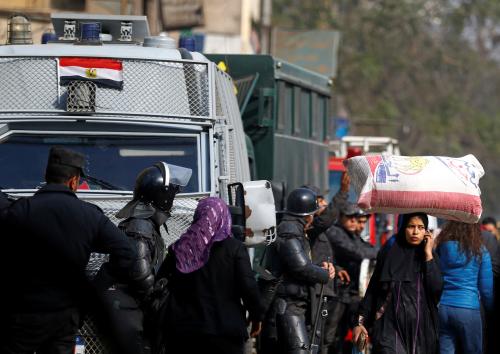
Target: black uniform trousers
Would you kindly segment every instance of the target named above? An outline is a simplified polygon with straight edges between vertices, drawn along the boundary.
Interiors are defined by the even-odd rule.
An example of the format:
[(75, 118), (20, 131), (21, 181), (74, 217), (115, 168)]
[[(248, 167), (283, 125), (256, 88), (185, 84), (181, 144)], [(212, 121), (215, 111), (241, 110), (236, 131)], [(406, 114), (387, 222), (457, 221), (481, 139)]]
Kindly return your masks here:
[(105, 323), (109, 323), (109, 327), (106, 331), (111, 340), (110, 344), (116, 353), (127, 354), (145, 354), (150, 352), (150, 348), (144, 336), (144, 316), (137, 300), (123, 289), (118, 288), (109, 289), (102, 294), (102, 299), (105, 310)]
[(337, 300), (337, 298), (333, 298), (328, 301), (328, 316), (324, 323), (323, 334), (323, 344), (321, 350), (321, 354), (327, 354), (340, 353), (341, 344), (341, 340), (338, 340), (340, 323), (343, 317), (347, 307), (347, 305)]
[(231, 354), (244, 354), (244, 343), (245, 341), (243, 337), (221, 336), (203, 334), (199, 333), (200, 334), (178, 335), (167, 337), (165, 354), (198, 354), (202, 353)]
[(47, 313), (28, 313), (7, 315), (2, 319), (0, 343), (0, 353), (5, 354), (40, 354), (73, 354), (80, 316), (79, 311), (75, 308), (70, 308), (65, 310)]

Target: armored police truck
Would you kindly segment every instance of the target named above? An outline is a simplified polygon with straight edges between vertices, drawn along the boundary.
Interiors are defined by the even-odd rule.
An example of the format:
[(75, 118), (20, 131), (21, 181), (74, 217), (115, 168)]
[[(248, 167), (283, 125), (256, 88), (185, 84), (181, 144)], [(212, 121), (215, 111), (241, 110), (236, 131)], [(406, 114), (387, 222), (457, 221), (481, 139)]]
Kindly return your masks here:
[[(189, 225), (198, 200), (204, 196), (217, 195), (244, 209), (244, 203), (258, 204), (260, 213), (252, 213), (257, 224), (243, 220), (243, 231), (249, 244), (265, 243), (273, 234), (273, 221), (263, 220), (274, 215), (274, 203), (268, 182), (251, 182), (242, 122), (231, 78), (201, 54), (177, 48), (173, 39), (162, 36), (150, 37), (146, 18), (142, 16), (119, 16), (60, 13), (51, 16), (56, 35), (46, 45), (23, 44), (23, 32), (28, 30), (29, 23), (9, 27), (10, 45), (0, 46), (0, 158), (0, 189), (14, 198), (33, 194), (43, 183), (44, 171), (50, 146), (64, 146), (81, 152), (87, 157), (87, 170), (78, 191), (78, 196), (101, 207), (107, 216), (117, 223), (115, 215), (131, 198), (136, 173), (160, 160), (192, 169), (192, 178), (175, 202), (171, 218), (167, 221), (169, 233), (164, 235), (167, 245), (176, 240)], [(102, 353), (102, 345), (91, 321), (87, 321), (81, 332), (86, 353)], [(93, 255), (89, 268), (90, 272), (97, 270), (106, 255)], [(232, 195), (232, 190), (238, 190), (237, 182), (247, 190), (245, 201)], [(257, 198), (251, 199), (252, 191), (256, 191)]]

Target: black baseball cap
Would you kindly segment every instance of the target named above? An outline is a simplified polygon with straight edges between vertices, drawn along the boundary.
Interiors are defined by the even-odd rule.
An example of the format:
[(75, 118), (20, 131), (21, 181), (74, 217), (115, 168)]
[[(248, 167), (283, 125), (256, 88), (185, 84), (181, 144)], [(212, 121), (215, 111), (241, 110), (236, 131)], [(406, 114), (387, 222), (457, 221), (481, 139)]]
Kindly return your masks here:
[(370, 218), (371, 214), (361, 209), (359, 209), (359, 212), (357, 216), (360, 217), (365, 217)]
[(356, 204), (350, 203), (344, 203), (340, 208), (340, 212), (342, 215), (349, 216), (357, 216), (359, 215), (361, 210)]
[(53, 147), (50, 149), (47, 166), (50, 167), (63, 166), (67, 166), (79, 169), (82, 176), (84, 176), (85, 160), (85, 156), (82, 154), (73, 150), (61, 147)]

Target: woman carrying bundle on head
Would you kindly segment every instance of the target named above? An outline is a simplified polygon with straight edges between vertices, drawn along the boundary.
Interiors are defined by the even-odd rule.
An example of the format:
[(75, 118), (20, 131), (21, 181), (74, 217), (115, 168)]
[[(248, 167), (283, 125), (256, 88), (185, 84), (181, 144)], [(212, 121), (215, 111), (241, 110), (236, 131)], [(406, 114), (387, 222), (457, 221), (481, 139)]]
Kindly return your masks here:
[(373, 347), (373, 353), (421, 354), (438, 353), (438, 310), (437, 306), (442, 292), (443, 282), (436, 255), (433, 251), (433, 235), (427, 231), (428, 225), (428, 218), (426, 214), (420, 213), (402, 215), (399, 232), (389, 240), (379, 253), (375, 270), (368, 287), (366, 294), (361, 303), (358, 316), (353, 331), (353, 341), (361, 348), (369, 334)]

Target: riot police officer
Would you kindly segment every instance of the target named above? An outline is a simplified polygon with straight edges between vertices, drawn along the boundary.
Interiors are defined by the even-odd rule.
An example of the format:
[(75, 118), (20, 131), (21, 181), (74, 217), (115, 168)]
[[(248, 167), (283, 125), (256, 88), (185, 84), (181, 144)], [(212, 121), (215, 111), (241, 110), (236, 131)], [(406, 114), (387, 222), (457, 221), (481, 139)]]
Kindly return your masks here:
[[(315, 186), (304, 186), (317, 194), (318, 204), (320, 208), (314, 216), (312, 227), (307, 232), (311, 245), (311, 253), (312, 261), (318, 264), (324, 261), (334, 262), (336, 274), (335, 282), (350, 283), (350, 277), (348, 273), (339, 266), (336, 262), (331, 244), (325, 234), (326, 230), (333, 225), (338, 216), (339, 210), (347, 203), (349, 180), (345, 172), (342, 178), (342, 183), (341, 187), (328, 205), (319, 188)], [(334, 281), (330, 281), (323, 289), (323, 298), (319, 298), (322, 288), (320, 284), (316, 284), (316, 297), (313, 297), (311, 303), (313, 308), (319, 306), (318, 301), (323, 303), (323, 307), (326, 311), (321, 313), (326, 315), (321, 317), (320, 330), (322, 339), (321, 348), (321, 353), (328, 353), (328, 350), (333, 344), (334, 339), (328, 330), (328, 314), (333, 313), (336, 302), (336, 295)]]
[(308, 353), (310, 342), (307, 325), (312, 325), (311, 319), (306, 317), (306, 313), (316, 312), (310, 308), (311, 295), (314, 291), (314, 284), (319, 283), (327, 283), (329, 279), (333, 279), (335, 272), (332, 263), (324, 262), (319, 266), (312, 263), (310, 256), (310, 246), (305, 232), (313, 221), (313, 216), (319, 209), (315, 193), (305, 188), (299, 188), (292, 191), (287, 199), (287, 207), (283, 218), (277, 229), (278, 236), (276, 241), (272, 246), (275, 255), (270, 258), (273, 262), (270, 268), (277, 274), (281, 276), (282, 281), (278, 288), (276, 297), (264, 326), (270, 327), (275, 326), (278, 344), (282, 353)]
[(134, 244), (137, 250), (137, 254), (131, 274), (131, 280), (128, 284), (112, 278), (107, 270), (114, 260), (104, 264), (96, 277), (96, 282), (103, 291), (103, 298), (112, 325), (113, 337), (119, 339), (116, 350), (122, 353), (132, 353), (137, 354), (150, 352), (150, 345), (144, 336), (144, 312), (148, 297), (152, 292), (156, 274), (164, 258), (165, 244), (162, 238), (160, 229), (162, 225), (166, 228), (165, 223), (169, 217), (175, 196), (182, 188), (187, 185), (193, 170), (161, 162), (147, 168), (140, 172), (136, 179), (133, 199), (115, 216), (125, 219), (119, 226)]
[(108, 253), (116, 260), (112, 270), (119, 276), (127, 277), (135, 255), (135, 250), (124, 234), (109, 220), (97, 206), (79, 200), (75, 193), (84, 168), (85, 156), (69, 149), (55, 147), (50, 150), (45, 176), (46, 184), (31, 197), (16, 200), (0, 214), (0, 224), (2, 228), (2, 247), (4, 251), (0, 260), (0, 275), (4, 288), (0, 305), (0, 352), (6, 354), (21, 353), (56, 354), (73, 354), (82, 303), (94, 297), (85, 272), (91, 252)]

